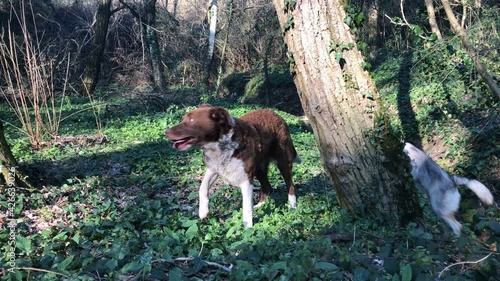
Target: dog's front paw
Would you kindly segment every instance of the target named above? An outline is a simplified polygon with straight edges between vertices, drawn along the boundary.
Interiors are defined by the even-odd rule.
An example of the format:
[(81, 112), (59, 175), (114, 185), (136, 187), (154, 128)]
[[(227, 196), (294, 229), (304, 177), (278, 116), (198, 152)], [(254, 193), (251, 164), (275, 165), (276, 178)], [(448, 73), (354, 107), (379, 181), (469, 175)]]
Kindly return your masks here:
[(201, 219), (205, 219), (208, 215), (209, 212), (208, 207), (201, 207), (200, 205), (199, 212), (199, 218)]
[(252, 207), (254, 208), (252, 209), (256, 209), (259, 208), (263, 205), (264, 205), (265, 202), (260, 202)]
[(294, 195), (288, 195), (288, 200), (290, 208), (291, 208), (295, 209), (296, 207), (297, 202), (296, 201), (296, 196)]
[(253, 227), (253, 222), (252, 220), (246, 221), (244, 219), (243, 224), (245, 228), (249, 228)]

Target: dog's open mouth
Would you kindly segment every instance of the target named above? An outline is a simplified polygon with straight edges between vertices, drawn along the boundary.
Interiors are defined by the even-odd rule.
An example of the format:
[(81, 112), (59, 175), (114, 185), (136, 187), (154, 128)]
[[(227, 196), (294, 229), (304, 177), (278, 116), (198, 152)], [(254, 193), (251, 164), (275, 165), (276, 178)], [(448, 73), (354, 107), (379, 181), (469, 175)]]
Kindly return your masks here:
[(192, 144), (196, 142), (196, 138), (194, 137), (185, 137), (187, 138), (177, 139), (179, 140), (174, 140), (173, 147), (178, 150), (184, 150), (192, 146)]

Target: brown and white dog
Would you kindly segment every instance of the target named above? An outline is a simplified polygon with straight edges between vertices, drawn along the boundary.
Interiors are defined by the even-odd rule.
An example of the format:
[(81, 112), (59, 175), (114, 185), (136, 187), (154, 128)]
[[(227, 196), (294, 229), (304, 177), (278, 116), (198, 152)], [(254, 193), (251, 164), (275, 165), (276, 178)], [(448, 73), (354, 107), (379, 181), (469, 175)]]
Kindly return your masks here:
[(292, 180), (292, 170), (293, 162), (300, 163), (300, 159), (295, 150), (286, 122), (279, 116), (271, 110), (257, 110), (249, 113), (239, 118), (232, 117), (227, 110), (221, 107), (213, 107), (209, 105), (201, 105), (200, 107), (186, 114), (181, 122), (169, 129), (165, 133), (168, 139), (174, 142), (173, 147), (181, 151), (194, 147), (200, 147), (203, 151), (203, 156), (207, 169), (199, 190), (199, 216), (201, 220), (207, 217), (209, 210), (208, 192), (210, 187), (220, 174), (229, 184), (240, 187), (243, 200), (243, 226), (248, 227), (253, 227), (253, 178), (257, 178), (261, 185), (261, 192), (260, 201), (254, 208), (261, 206), (269, 195), (271, 188), (267, 173), (270, 161), (275, 161), (288, 189), (288, 200), (291, 207), (296, 208), (295, 189)]

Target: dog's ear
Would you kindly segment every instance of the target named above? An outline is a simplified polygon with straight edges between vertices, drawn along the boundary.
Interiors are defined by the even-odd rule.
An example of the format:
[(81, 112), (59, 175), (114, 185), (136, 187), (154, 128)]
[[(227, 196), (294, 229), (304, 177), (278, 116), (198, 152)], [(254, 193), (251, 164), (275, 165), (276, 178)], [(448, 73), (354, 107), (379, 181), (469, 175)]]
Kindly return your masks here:
[[(209, 115), (212, 120), (221, 126), (228, 131), (229, 131), (229, 129), (233, 127), (233, 120), (231, 116), (227, 110), (221, 107), (214, 107), (210, 109)], [(228, 132), (223, 132), (226, 133)]]

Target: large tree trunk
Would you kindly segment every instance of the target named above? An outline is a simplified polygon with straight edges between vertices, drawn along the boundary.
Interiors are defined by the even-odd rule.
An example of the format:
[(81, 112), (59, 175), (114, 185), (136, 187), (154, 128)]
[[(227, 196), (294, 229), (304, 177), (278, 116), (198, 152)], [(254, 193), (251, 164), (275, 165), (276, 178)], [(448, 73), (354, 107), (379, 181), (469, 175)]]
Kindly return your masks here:
[(111, 0), (100, 0), (100, 1), (96, 16), (96, 20), (94, 28), (93, 49), (87, 64), (83, 79), (83, 82), (81, 92), (87, 95), (93, 93), (97, 84), (99, 78), (101, 62), (103, 58), (110, 15), (111, 15), (110, 8), (111, 4)]
[(463, 45), (472, 59), (475, 65), (477, 70), (484, 81), (495, 95), (500, 99), (500, 90), (498, 86), (491, 75), (482, 63), (480, 59), (479, 55), (472, 44), (469, 40), (467, 35), (455, 16), (448, 0), (441, 0), (444, 9), (453, 31), (459, 36), (461, 40)]
[(368, 73), (362, 69), (363, 58), (355, 46), (355, 40), (344, 22), (345, 16), (344, 9), (338, 0), (298, 0), (295, 6), (284, 6), (285, 1), (274, 0), (280, 23), (284, 30), (285, 40), (292, 57), (295, 83), (299, 91), (303, 108), (312, 125), (325, 169), (333, 183), (340, 205), (350, 209), (361, 209), (372, 216), (403, 224), (420, 216), (421, 212), (416, 191), (411, 180), (407, 180), (409, 167), (401, 151), (402, 147), (398, 140), (391, 135), (381, 105), (377, 101), (377, 94), (373, 83)]

